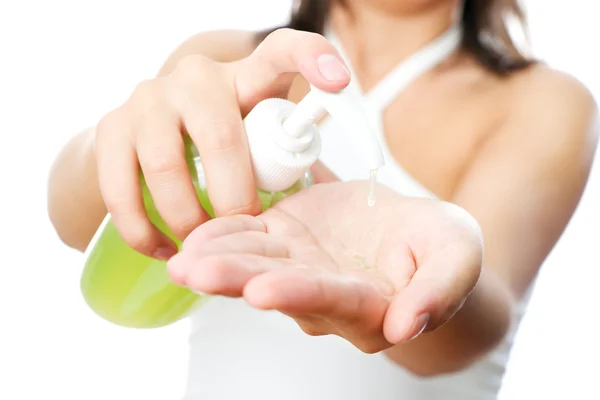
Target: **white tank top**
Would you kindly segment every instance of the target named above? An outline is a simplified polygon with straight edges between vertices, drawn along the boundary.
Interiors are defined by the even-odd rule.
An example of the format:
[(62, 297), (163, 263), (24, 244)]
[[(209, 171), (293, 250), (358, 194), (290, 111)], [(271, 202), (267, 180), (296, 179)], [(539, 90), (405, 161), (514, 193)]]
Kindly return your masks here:
[[(192, 330), (189, 342), (190, 350), (189, 373), (185, 400), (409, 400), (496, 400), (517, 325), (516, 323), (502, 345), (487, 357), (467, 370), (457, 374), (425, 379), (414, 376), (381, 354), (368, 355), (363, 353), (341, 338), (334, 336), (311, 337), (302, 332), (292, 319), (275, 311), (258, 311), (251, 308), (241, 299), (217, 297), (202, 306), (192, 317)], [(405, 195), (416, 197), (434, 197), (430, 192), (406, 172), (392, 157), (386, 143), (382, 122), (383, 111), (403, 88), (424, 72), (443, 60), (458, 47), (461, 35), (460, 27), (454, 27), (399, 65), (370, 92), (363, 94), (355, 78), (351, 84), (380, 136), (386, 163), (379, 173), (379, 181)], [(352, 147), (335, 121), (328, 118), (322, 125), (323, 145), (321, 159), (341, 180), (366, 179), (369, 171), (361, 156), (360, 149)], [(333, 32), (327, 32), (327, 36), (347, 61), (353, 76), (355, 75), (342, 47)], [(521, 318), (527, 299), (521, 305), (517, 321)]]

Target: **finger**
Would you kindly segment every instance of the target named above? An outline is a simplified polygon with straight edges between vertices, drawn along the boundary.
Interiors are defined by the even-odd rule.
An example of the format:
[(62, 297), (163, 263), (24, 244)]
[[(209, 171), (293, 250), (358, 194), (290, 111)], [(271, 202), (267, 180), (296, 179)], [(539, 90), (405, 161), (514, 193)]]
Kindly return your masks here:
[(187, 246), (183, 252), (191, 259), (195, 258), (197, 259), (214, 254), (231, 254), (240, 253), (253, 254), (265, 257), (280, 258), (288, 258), (288, 249), (284, 242), (281, 238), (275, 237), (262, 232), (251, 231), (247, 232), (240, 232), (218, 237), (212, 240), (207, 241), (200, 245), (195, 247)]
[(197, 228), (186, 238), (182, 245), (183, 252), (189, 248), (195, 248), (202, 245), (208, 241), (223, 236), (241, 232), (261, 232), (266, 233), (266, 228), (265, 224), (253, 216), (243, 215), (237, 215), (235, 216), (219, 218), (210, 220)]
[[(187, 258), (181, 253), (172, 258), (169, 264), (169, 271), (176, 269), (187, 269), (188, 273), (184, 276), (180, 277), (176, 282), (197, 292), (214, 295), (221, 295), (231, 297), (241, 297), (248, 282), (259, 275), (277, 268), (288, 267), (295, 263), (291, 260), (284, 258), (270, 258), (252, 254), (232, 254), (214, 255), (194, 260)], [(180, 263), (186, 264), (183, 268), (176, 264)]]
[(228, 256), (236, 254), (249, 254), (267, 258), (288, 258), (289, 254), (288, 249), (284, 242), (279, 238), (271, 236), (263, 232), (255, 231), (248, 231), (246, 232), (239, 232), (223, 236), (196, 244), (192, 246), (188, 244), (168, 265), (168, 271), (172, 280), (176, 282), (187, 282), (189, 277), (198, 273), (198, 264), (204, 262), (203, 260), (218, 255)]
[(247, 113), (260, 101), (269, 97), (286, 97), (293, 80), (297, 73), (302, 74), (310, 84), (327, 91), (338, 91), (347, 86), (350, 80), (350, 75), (347, 67), (333, 45), (321, 35), (289, 29), (279, 29), (267, 36), (258, 48), (248, 57), (238, 62), (232, 64), (232, 73), (235, 77), (236, 89), (240, 106), (243, 114)]
[(294, 268), (278, 269), (257, 277), (247, 285), (244, 294), (246, 301), (252, 306), (259, 309), (270, 310), (275, 309), (292, 316), (306, 315), (315, 316), (321, 316), (331, 321), (335, 320), (346, 324), (359, 322), (364, 325), (375, 326), (382, 322), (389, 303), (387, 299), (366, 282), (350, 276), (346, 276), (324, 270), (318, 270), (298, 265)]
[(335, 174), (320, 161), (318, 161), (313, 165), (311, 169), (311, 173), (313, 176), (315, 183), (329, 183), (336, 182), (340, 180)]
[(139, 173), (139, 167), (134, 147), (130, 140), (130, 125), (118, 112), (113, 112), (101, 120), (96, 129), (95, 148), (95, 155), (98, 167), (98, 176), (100, 189), (108, 211), (120, 235), (129, 246), (140, 253), (159, 259), (167, 259), (176, 253), (177, 249), (174, 243), (157, 229), (148, 219), (142, 198)]
[(180, 89), (171, 93), (172, 101), (180, 111), (182, 120), (187, 131), (197, 146), (203, 165), (209, 197), (216, 216), (243, 214), (257, 215), (262, 210), (254, 182), (254, 175), (249, 150), (236, 96), (234, 92), (233, 83), (227, 81), (222, 69), (215, 62), (203, 57), (194, 57), (187, 60), (178, 67), (172, 78)]
[(394, 344), (409, 341), (423, 332), (435, 330), (446, 322), (460, 309), (469, 293), (473, 290), (480, 274), (482, 262), (482, 255), (481, 246), (468, 242), (451, 244), (436, 250), (426, 256), (421, 262), (417, 262), (417, 270), (412, 279), (404, 289), (400, 290), (392, 302), (386, 314), (384, 326), (384, 333), (387, 340)]
[(162, 218), (175, 236), (182, 240), (195, 228), (210, 218), (198, 200), (185, 157), (184, 144), (182, 134), (179, 128), (180, 122), (176, 113), (169, 110), (169, 105), (164, 103), (151, 106), (136, 120), (136, 144), (139, 161), (147, 185), (155, 205)]

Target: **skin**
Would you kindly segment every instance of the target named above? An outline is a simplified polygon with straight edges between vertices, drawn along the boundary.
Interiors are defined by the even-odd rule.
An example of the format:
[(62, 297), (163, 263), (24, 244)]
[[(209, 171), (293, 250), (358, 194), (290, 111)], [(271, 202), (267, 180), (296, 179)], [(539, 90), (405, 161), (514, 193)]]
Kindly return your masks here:
[(355, 181), (319, 184), (286, 199), (257, 217), (242, 215), (214, 219), (194, 230), (186, 239), (183, 250), (169, 261), (169, 273), (175, 282), (211, 294), (245, 298), (250, 305), (259, 309), (280, 311), (294, 318), (305, 332), (312, 335), (335, 334), (344, 337), (365, 353), (373, 353), (389, 348), (395, 343), (410, 341), (427, 326), (432, 328), (442, 325), (461, 307), (466, 294), (472, 290), (481, 274), (482, 246), (480, 230), (475, 220), (462, 209), (449, 203), (404, 197), (385, 187), (378, 187), (376, 206), (367, 207), (366, 200), (369, 187), (367, 182)]
[[(64, 147), (51, 172), (49, 188), (49, 214), (60, 237), (71, 247), (84, 250), (108, 209), (128, 244), (145, 253), (168, 258), (173, 248), (143, 217), (134, 169), (138, 158), (162, 216), (186, 243), (183, 252), (171, 260), (169, 267), (173, 280), (199, 290), (245, 297), (251, 306), (287, 312), (308, 334), (338, 334), (366, 352), (385, 351), (390, 358), (417, 375), (430, 376), (462, 370), (496, 347), (509, 329), (515, 302), (522, 297), (574, 212), (587, 181), (597, 139), (595, 102), (585, 87), (572, 77), (539, 64), (502, 80), (482, 67), (468, 54), (459, 52), (412, 83), (385, 111), (386, 139), (397, 161), (442, 200), (458, 205), (477, 220), (485, 245), (484, 260), (477, 265), (479, 231), (464, 214), (452, 212), (440, 202), (415, 203), (389, 192), (378, 206), (385, 217), (373, 235), (396, 237), (395, 248), (419, 254), (419, 247), (428, 242), (438, 255), (444, 254), (445, 243), (457, 234), (467, 251), (451, 261), (428, 263), (416, 256), (413, 274), (404, 271), (404, 262), (377, 263), (375, 276), (355, 272), (356, 266), (338, 254), (326, 225), (343, 233), (348, 223), (333, 207), (319, 217), (303, 214), (301, 202), (318, 204), (351, 188), (355, 183), (337, 183), (323, 165), (314, 169), (323, 185), (283, 202), (271, 212), (259, 215), (240, 118), (262, 98), (278, 95), (297, 101), (307, 92), (309, 82), (325, 90), (337, 90), (348, 84), (348, 77), (332, 67), (336, 51), (317, 35), (282, 30), (272, 35), (257, 50), (249, 32), (225, 31), (203, 33), (189, 39), (172, 54), (154, 80), (139, 85), (129, 101), (103, 118), (95, 129), (79, 134)], [(459, 2), (447, 0), (365, 1), (348, 1), (353, 17), (335, 6), (330, 21), (347, 50), (364, 91), (369, 89), (400, 61), (446, 29)], [(203, 225), (207, 217), (193, 199), (187, 173), (181, 162), (181, 130), (183, 125), (199, 146), (206, 166), (209, 189), (219, 219)], [(395, 212), (406, 209), (420, 216), (437, 215), (419, 244), (406, 240), (409, 232), (392, 230)], [(290, 220), (304, 227), (300, 237), (317, 242), (313, 261), (286, 241)], [(454, 274), (438, 297), (429, 296), (435, 281), (421, 287), (409, 278), (443, 271)], [(354, 238), (341, 236), (341, 246), (355, 250), (367, 261), (385, 251), (382, 241), (362, 247)], [(359, 287), (364, 299), (353, 308), (334, 311), (328, 305), (347, 299), (348, 285)], [(347, 211), (355, 216), (353, 224), (367, 230), (372, 211), (358, 204)], [(291, 280), (292, 273), (302, 278), (296, 289), (282, 293), (274, 288)], [(307, 302), (297, 293), (312, 293), (320, 287), (323, 302)], [(232, 269), (245, 278), (231, 283), (218, 277)], [(463, 227), (440, 238), (435, 232), (448, 227)], [(317, 59), (325, 53), (328, 70), (319, 70)], [(260, 253), (273, 242), (277, 257)], [(219, 255), (205, 253), (208, 245), (223, 249)], [(280, 265), (307, 266), (281, 273)], [(240, 255), (236, 249), (246, 240), (248, 254)], [(416, 234), (422, 229), (416, 221), (409, 229)], [(229, 228), (244, 217), (244, 228)], [(408, 341), (423, 328), (426, 333)], [(412, 299), (409, 307), (396, 306)], [(259, 296), (260, 287), (269, 295)], [(247, 259), (262, 260), (250, 265)]]

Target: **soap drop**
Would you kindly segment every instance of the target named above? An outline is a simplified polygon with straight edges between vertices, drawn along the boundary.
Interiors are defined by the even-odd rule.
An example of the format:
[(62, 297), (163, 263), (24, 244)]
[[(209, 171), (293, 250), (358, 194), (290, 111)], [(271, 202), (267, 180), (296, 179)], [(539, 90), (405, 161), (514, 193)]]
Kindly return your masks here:
[(374, 170), (370, 170), (370, 184), (368, 196), (368, 206), (371, 207), (375, 205), (376, 201), (376, 194), (377, 174), (378, 170), (376, 169), (372, 169)]

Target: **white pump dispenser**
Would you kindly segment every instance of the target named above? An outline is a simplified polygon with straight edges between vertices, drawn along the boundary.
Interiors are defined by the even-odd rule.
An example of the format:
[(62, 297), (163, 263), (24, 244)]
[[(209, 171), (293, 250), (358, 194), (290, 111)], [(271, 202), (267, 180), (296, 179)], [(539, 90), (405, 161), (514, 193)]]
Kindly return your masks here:
[(372, 180), (376, 171), (384, 165), (383, 154), (375, 133), (352, 92), (346, 89), (338, 92), (327, 92), (311, 86), (311, 91), (297, 105), (287, 100), (274, 98), (265, 100), (256, 105), (244, 120), (257, 186), (262, 190), (276, 192), (286, 190), (301, 178), (318, 159), (321, 151), (321, 139), (316, 122), (327, 113), (342, 123), (350, 137), (355, 140), (364, 152), (364, 156), (370, 168)]

